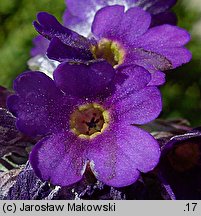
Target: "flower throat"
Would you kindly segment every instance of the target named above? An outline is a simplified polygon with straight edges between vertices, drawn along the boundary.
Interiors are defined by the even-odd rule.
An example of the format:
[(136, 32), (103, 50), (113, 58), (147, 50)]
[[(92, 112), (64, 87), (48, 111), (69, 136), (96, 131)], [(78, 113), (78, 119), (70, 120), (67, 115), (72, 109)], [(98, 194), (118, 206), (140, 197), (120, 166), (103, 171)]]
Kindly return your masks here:
[(109, 121), (109, 113), (100, 106), (100, 105), (94, 103), (92, 104), (88, 104), (78, 107), (71, 115), (70, 119), (70, 123), (71, 131), (75, 134), (81, 138), (91, 139), (102, 133), (108, 125)]
[(121, 45), (116, 42), (115, 42), (111, 40), (106, 39), (102, 39), (98, 44), (99, 45), (93, 46), (91, 47), (91, 51), (95, 59), (100, 59), (100, 58), (104, 59), (110, 64), (114, 67), (116, 67), (122, 64), (124, 60), (125, 52)]

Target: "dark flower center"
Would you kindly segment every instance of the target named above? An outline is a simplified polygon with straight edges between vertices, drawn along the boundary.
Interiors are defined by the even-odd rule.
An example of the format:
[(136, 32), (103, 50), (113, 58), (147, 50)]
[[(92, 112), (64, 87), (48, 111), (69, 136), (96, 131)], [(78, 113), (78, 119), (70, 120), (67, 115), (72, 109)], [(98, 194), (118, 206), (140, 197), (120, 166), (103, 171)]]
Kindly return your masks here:
[(198, 144), (190, 143), (186, 142), (186, 143), (179, 145), (172, 151), (169, 153), (168, 158), (172, 167), (177, 171), (182, 172), (189, 170), (199, 163), (200, 155), (199, 145)]
[(78, 107), (72, 114), (70, 118), (70, 125), (72, 132), (79, 136), (81, 138), (86, 138), (90, 139), (95, 137), (103, 132), (104, 129), (108, 126), (109, 120), (109, 113), (105, 110), (100, 105), (93, 103), (95, 104), (88, 104)]
[(119, 43), (116, 42), (111, 40), (106, 39), (102, 39), (98, 44), (97, 46), (93, 46), (91, 47), (91, 51), (95, 59), (104, 59), (110, 64), (114, 67), (116, 67), (123, 63), (125, 55), (125, 51), (124, 50)]

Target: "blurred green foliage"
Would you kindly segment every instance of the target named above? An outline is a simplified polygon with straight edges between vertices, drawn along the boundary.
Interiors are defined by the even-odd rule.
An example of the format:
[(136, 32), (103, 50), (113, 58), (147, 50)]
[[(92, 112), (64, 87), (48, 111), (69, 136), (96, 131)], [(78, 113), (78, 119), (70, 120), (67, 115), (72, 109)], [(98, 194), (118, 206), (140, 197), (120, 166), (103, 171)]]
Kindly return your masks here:
[[(65, 8), (64, 0), (0, 0), (0, 85), (6, 86), (11, 88), (13, 79), (19, 74), (27, 69), (27, 65), (26, 63), (29, 58), (29, 53), (32, 46), (32, 40), (37, 34), (32, 25), (32, 22), (36, 17), (37, 12), (42, 11), (46, 11), (52, 13), (61, 21), (63, 12)], [(188, 48), (193, 52), (193, 58), (191, 62), (173, 71), (167, 72), (167, 83), (162, 88), (164, 108), (161, 117), (166, 118), (177, 118), (179, 117), (188, 119), (194, 127), (195, 126), (201, 125), (201, 39), (193, 35), (191, 43), (188, 44)], [(184, 4), (183, 0), (178, 0), (178, 3), (174, 9), (178, 17), (178, 25), (184, 28), (191, 32), (195, 23), (201, 18), (201, 14), (197, 11), (191, 10)]]
[[(179, 68), (175, 70), (167, 72), (166, 78), (167, 82), (161, 89), (163, 94), (163, 111), (161, 117), (170, 119), (177, 118), (185, 118), (189, 120), (191, 124), (195, 127), (201, 125), (201, 34), (198, 36), (193, 32), (195, 24), (199, 21), (201, 22), (201, 6), (201, 2), (197, 6), (200, 10), (193, 10), (189, 8), (190, 0), (187, 6), (183, 0), (178, 0), (178, 2), (174, 9), (175, 13), (177, 14), (178, 20), (178, 25), (183, 28), (187, 29), (191, 34), (192, 40), (187, 46), (193, 54), (193, 57), (190, 63), (186, 64)], [(196, 29), (199, 30), (201, 33), (201, 29)], [(201, 25), (198, 27), (201, 28)]]
[(65, 8), (64, 0), (55, 0), (57, 1), (49, 0), (0, 0), (0, 84), (7, 87), (11, 87), (12, 81), (16, 76), (28, 68), (26, 62), (30, 58), (29, 53), (32, 46), (32, 40), (37, 34), (32, 25), (32, 21), (36, 19), (36, 14), (40, 11), (45, 11), (49, 12), (53, 14), (61, 20), (63, 12)]

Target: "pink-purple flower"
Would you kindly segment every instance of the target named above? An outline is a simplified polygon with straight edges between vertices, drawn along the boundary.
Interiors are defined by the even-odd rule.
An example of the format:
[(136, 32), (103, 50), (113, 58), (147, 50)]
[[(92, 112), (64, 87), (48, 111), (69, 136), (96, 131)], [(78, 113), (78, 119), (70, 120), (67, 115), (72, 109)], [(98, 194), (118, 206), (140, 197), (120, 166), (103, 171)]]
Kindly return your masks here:
[[(97, 179), (111, 186), (120, 187), (131, 184), (139, 178), (141, 172), (147, 172), (153, 169), (157, 165), (160, 155), (160, 149), (156, 140), (148, 133), (137, 127), (139, 125), (144, 124), (156, 118), (159, 114), (161, 110), (161, 98), (159, 90), (153, 86), (146, 86), (150, 82), (151, 76), (147, 71), (141, 67), (129, 67), (122, 69), (121, 73), (117, 73), (112, 66), (105, 61), (97, 61), (95, 62), (74, 64), (70, 63), (61, 63), (54, 72), (54, 80), (40, 72), (26, 72), (18, 76), (14, 82), (15, 95), (9, 97), (7, 103), (9, 109), (17, 118), (17, 128), (24, 133), (30, 136), (35, 136), (40, 135), (44, 137), (36, 145), (33, 149), (30, 155), (30, 162), (37, 176), (44, 180), (49, 181), (55, 185), (69, 185), (81, 180), (87, 166), (91, 166), (90, 167)], [(131, 69), (135, 73), (130, 73)]]
[(39, 33), (51, 41), (47, 51), (47, 56), (51, 59), (56, 60), (61, 62), (66, 61), (87, 61), (95, 59), (105, 59), (117, 70), (122, 67), (133, 66), (137, 65), (145, 68), (151, 73), (152, 77), (149, 85), (160, 85), (164, 83), (165, 79), (163, 71), (181, 66), (181, 65), (190, 61), (191, 57), (191, 53), (183, 46), (190, 41), (190, 36), (187, 31), (178, 27), (169, 25), (167, 24), (150, 28), (151, 20), (151, 15), (138, 7), (129, 8), (126, 12), (124, 6), (116, 5), (114, 6), (108, 6), (101, 9), (96, 13), (92, 26), (93, 37), (89, 39), (82, 36), (61, 25), (52, 15), (42, 12), (38, 14), (38, 22), (34, 21), (34, 26)]
[(46, 55), (46, 52), (49, 45), (49, 40), (48, 40), (42, 36), (40, 35), (36, 36), (33, 40), (33, 44), (35, 46), (31, 49), (30, 53), (32, 57), (39, 55)]
[[(175, 14), (170, 11), (171, 7), (176, 3), (176, 0), (114, 0), (110, 1), (100, 0), (70, 0), (66, 0), (67, 7), (63, 15), (63, 22), (65, 26), (69, 28), (86, 37), (90, 36), (91, 30), (91, 26), (95, 15), (98, 10), (106, 6), (118, 4), (119, 5), (123, 5), (127, 9), (131, 7), (140, 7), (144, 10), (148, 12), (152, 15), (152, 21), (151, 26), (155, 26), (163, 24), (170, 24), (175, 25), (177, 20)], [(34, 46), (31, 51), (31, 56), (41, 55), (45, 55), (47, 50), (48, 42), (49, 41), (39, 36), (34, 38), (33, 42)]]
[(64, 25), (84, 36), (89, 36), (91, 31), (91, 26), (95, 15), (98, 10), (106, 6), (116, 5), (116, 4), (124, 6), (127, 10), (132, 7), (139, 7), (148, 12), (152, 15), (152, 21), (151, 25), (154, 26), (164, 24), (176, 24), (176, 18), (175, 14), (170, 11), (171, 7), (176, 3), (176, 0), (66, 0), (67, 8), (63, 16)]

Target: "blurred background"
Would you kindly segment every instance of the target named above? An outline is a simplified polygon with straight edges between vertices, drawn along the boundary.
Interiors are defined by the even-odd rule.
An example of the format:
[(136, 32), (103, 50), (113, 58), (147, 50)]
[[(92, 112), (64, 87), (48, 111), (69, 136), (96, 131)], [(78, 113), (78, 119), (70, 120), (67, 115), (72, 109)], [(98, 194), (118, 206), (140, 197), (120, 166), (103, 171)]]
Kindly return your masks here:
[[(201, 125), (201, 0), (178, 0), (177, 4), (173, 9), (176, 13), (178, 17), (178, 25), (188, 30), (192, 36), (192, 40), (187, 46), (191, 51), (193, 55), (193, 58), (191, 62), (175, 70), (167, 72), (167, 83), (161, 88), (163, 95), (163, 102), (164, 106), (163, 111), (160, 117), (165, 119), (184, 118), (188, 120), (195, 127)], [(51, 13), (57, 17), (61, 22), (65, 6), (64, 0), (13, 0), (0, 0), (0, 85), (11, 89), (13, 79), (19, 74), (28, 69), (27, 65), (27, 61), (30, 57), (30, 50), (32, 46), (32, 40), (37, 34), (32, 25), (33, 21), (36, 17), (37, 12), (42, 11), (46, 11)]]

